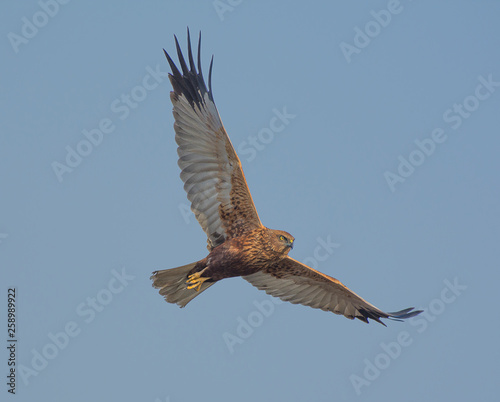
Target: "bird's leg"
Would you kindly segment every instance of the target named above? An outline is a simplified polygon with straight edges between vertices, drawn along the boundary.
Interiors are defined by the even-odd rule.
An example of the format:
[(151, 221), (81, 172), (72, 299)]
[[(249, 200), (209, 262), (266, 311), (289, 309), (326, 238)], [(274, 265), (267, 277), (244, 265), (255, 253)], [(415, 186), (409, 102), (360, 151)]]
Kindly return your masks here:
[(200, 291), (202, 284), (207, 280), (211, 278), (207, 277), (201, 277), (202, 273), (208, 268), (204, 268), (202, 271), (194, 273), (194, 274), (188, 276), (188, 278), (186, 281), (187, 285), (188, 283), (187, 289), (193, 289), (193, 287), (196, 291)]

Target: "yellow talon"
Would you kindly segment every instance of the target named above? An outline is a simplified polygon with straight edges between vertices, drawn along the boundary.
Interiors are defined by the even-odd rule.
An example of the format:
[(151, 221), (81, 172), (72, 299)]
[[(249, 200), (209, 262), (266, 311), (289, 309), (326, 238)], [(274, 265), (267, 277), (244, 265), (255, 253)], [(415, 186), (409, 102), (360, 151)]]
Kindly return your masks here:
[(207, 277), (201, 277), (201, 275), (203, 271), (201, 271), (188, 276), (186, 283), (190, 285), (186, 287), (188, 288), (186, 289), (193, 289), (193, 287), (196, 291), (200, 291), (202, 284), (207, 280), (211, 278)]

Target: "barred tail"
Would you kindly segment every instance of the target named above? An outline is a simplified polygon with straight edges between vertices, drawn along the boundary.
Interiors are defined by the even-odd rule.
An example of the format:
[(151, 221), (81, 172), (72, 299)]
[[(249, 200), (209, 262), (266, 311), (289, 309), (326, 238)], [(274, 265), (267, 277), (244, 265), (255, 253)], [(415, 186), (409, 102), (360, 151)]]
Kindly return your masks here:
[(153, 287), (159, 289), (159, 293), (164, 296), (165, 300), (170, 303), (177, 303), (181, 308), (185, 306), (192, 300), (216, 282), (203, 282), (199, 291), (192, 289), (187, 289), (186, 281), (189, 273), (195, 266), (198, 263), (196, 262), (176, 268), (168, 269), (154, 272), (150, 279), (153, 280)]

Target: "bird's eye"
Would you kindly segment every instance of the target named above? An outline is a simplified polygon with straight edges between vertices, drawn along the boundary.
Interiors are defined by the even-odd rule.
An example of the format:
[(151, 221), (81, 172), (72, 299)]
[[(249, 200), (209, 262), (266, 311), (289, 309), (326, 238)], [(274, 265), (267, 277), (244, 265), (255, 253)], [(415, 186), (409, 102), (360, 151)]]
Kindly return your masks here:
[(279, 239), (282, 241), (286, 241), (286, 237), (282, 235), (280, 235)]

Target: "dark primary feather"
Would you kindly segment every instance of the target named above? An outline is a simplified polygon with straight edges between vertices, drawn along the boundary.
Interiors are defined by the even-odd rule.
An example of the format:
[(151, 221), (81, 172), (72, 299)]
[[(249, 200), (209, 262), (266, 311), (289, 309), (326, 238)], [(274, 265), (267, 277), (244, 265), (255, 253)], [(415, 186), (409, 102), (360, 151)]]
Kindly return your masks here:
[(167, 52), (163, 49), (166, 57), (173, 73), (169, 75), (175, 93), (184, 94), (191, 105), (196, 104), (199, 106), (204, 103), (203, 98), (205, 94), (208, 94), (210, 100), (213, 101), (213, 97), (211, 85), (213, 59), (213, 55), (211, 60), (209, 72), (208, 90), (203, 77), (201, 65), (201, 33), (200, 31), (198, 46), (198, 72), (197, 70), (194, 61), (189, 30), (188, 28), (188, 57), (190, 68), (188, 68), (177, 38), (174, 34), (177, 53), (182, 72), (178, 69), (175, 63)]
[(388, 318), (398, 321), (399, 321), (413, 317), (424, 311), (422, 310), (414, 310), (414, 306), (397, 312), (394, 312), (388, 313), (389, 317)]
[(380, 320), (380, 318), (384, 318), (389, 319), (393, 321), (402, 321), (409, 318), (413, 317), (421, 313), (423, 310), (414, 310), (414, 306), (397, 312), (378, 314), (372, 311), (364, 309), (357, 310), (362, 314), (362, 317), (358, 316), (354, 317), (368, 324), (368, 319), (371, 319), (385, 326), (385, 323)]

